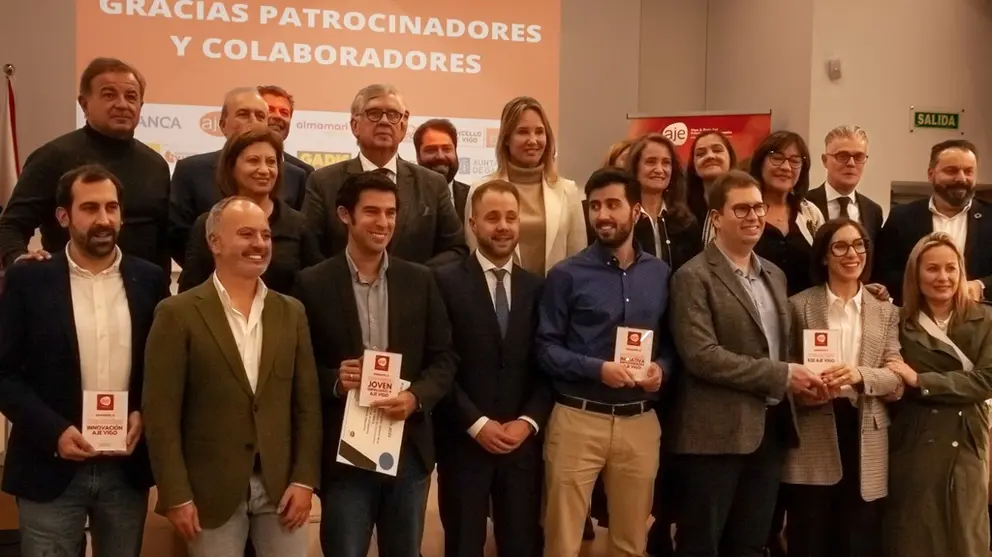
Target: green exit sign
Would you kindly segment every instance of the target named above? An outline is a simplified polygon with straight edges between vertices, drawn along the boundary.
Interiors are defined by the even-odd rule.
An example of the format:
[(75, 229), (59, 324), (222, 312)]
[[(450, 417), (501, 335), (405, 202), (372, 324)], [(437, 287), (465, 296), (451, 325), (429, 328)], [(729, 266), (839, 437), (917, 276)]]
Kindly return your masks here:
[(914, 128), (950, 129), (955, 130), (959, 129), (960, 123), (960, 113), (927, 112), (917, 111), (914, 114)]

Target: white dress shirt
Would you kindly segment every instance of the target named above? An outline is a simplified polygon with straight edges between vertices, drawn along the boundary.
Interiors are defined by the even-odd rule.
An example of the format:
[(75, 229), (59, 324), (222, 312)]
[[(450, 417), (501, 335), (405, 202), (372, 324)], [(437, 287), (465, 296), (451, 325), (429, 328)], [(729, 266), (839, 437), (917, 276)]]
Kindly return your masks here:
[[(497, 284), (497, 280), (496, 275), (492, 271), (496, 269), (501, 269), (507, 272), (503, 279), (508, 305), (508, 309), (511, 309), (511, 278), (514, 264), (512, 258), (507, 263), (502, 266), (498, 267), (484, 256), (480, 251), (476, 250), (475, 254), (480, 264), (487, 282), (488, 288), (495, 312), (495, 295)], [(480, 418), (468, 428), (469, 435), (474, 439), (490, 419), (484, 416)], [(538, 423), (528, 416), (520, 416), (519, 419), (527, 422), (533, 428), (535, 435), (539, 430)]]
[[(862, 329), (861, 317), (863, 294), (863, 288), (859, 287), (857, 294), (845, 303), (842, 299), (835, 295), (827, 285), (828, 323), (828, 328), (840, 331), (841, 357), (842, 363), (853, 366), (858, 367), (861, 347)], [(857, 393), (851, 388), (846, 386), (842, 388), (842, 395), (852, 400), (857, 401)]]
[(453, 206), (455, 204), (454, 195), (453, 185), (453, 181), (449, 181), (448, 183), (449, 195), (450, 200)]
[(264, 300), (268, 290), (260, 278), (248, 317), (244, 315), (233, 307), (229, 294), (218, 278), (215, 272), (211, 278), (218, 293), (241, 358), (247, 378), (253, 392), (257, 389), (263, 334), (261, 318), (264, 307)]
[[(662, 215), (664, 215), (667, 209), (665, 202), (663, 201), (658, 215), (653, 216), (648, 213), (642, 206), (641, 211), (641, 215), (648, 220), (652, 229), (655, 248), (655, 256), (660, 259), (663, 258), (662, 244), (661, 233), (658, 220), (660, 219), (664, 222)], [(666, 243), (671, 244), (667, 237), (667, 227), (666, 229)]]
[(828, 219), (834, 219), (839, 218), (841, 208), (838, 198), (845, 197), (851, 200), (848, 206), (848, 216), (853, 220), (861, 223), (861, 217), (859, 208), (857, 204), (856, 192), (852, 191), (849, 195), (843, 195), (827, 182), (825, 182), (825, 191), (828, 213)]
[(958, 248), (964, 253), (967, 237), (967, 224), (968, 216), (971, 206), (971, 201), (958, 213), (951, 217), (948, 217), (937, 210), (932, 195), (929, 202), (929, 209), (932, 214), (933, 231), (946, 233), (951, 236)]
[(120, 269), (122, 254), (119, 248), (116, 249), (116, 257), (112, 265), (100, 273), (94, 274), (74, 263), (67, 245), (66, 252), (68, 261), (71, 299), (78, 346), (82, 386), (83, 390), (129, 391), (132, 357), (132, 326), (128, 302)]
[(384, 166), (380, 167), (366, 158), (364, 154), (359, 153), (359, 157), (363, 170), (367, 172), (376, 170), (380, 168), (383, 168), (389, 171), (389, 176), (395, 184), (397, 181), (397, 159), (398, 155), (394, 153), (394, 154)]

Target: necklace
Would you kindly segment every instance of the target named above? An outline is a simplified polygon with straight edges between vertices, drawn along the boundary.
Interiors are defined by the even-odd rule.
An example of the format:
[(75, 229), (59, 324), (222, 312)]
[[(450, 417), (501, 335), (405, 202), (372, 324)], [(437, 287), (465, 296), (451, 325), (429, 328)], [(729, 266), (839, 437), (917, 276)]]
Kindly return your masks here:
[(950, 314), (944, 319), (934, 319), (935, 323), (941, 331), (946, 331), (950, 320), (952, 319)]

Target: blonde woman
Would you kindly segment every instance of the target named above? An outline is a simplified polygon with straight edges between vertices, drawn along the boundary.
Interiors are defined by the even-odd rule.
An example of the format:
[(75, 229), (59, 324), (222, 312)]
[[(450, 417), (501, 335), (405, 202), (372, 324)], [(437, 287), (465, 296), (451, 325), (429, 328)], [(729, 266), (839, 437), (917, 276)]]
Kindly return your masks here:
[(631, 148), (636, 140), (630, 139), (625, 139), (615, 143), (611, 146), (603, 166), (608, 167), (625, 168), (627, 165), (627, 158), (630, 153)]
[(555, 138), (545, 111), (538, 101), (530, 97), (519, 97), (510, 101), (503, 109), (496, 150), (497, 170), (471, 187), (466, 204), (466, 239), (470, 250), (478, 246), (467, 220), (472, 214), (471, 195), (479, 185), (494, 179), (506, 180), (515, 186), (520, 196), (520, 233), (516, 256), (521, 267), (542, 277), (558, 262), (584, 249), (587, 245), (581, 193), (573, 181), (560, 177), (555, 166), (556, 148)]
[(889, 495), (882, 527), (885, 555), (893, 557), (987, 557), (989, 550), (989, 527), (987, 509), (989, 414), (985, 401), (992, 397), (992, 309), (969, 298), (962, 254), (949, 234), (935, 232), (922, 238), (912, 250), (905, 270), (900, 340), (905, 364), (890, 365), (906, 384), (904, 398), (891, 406)]

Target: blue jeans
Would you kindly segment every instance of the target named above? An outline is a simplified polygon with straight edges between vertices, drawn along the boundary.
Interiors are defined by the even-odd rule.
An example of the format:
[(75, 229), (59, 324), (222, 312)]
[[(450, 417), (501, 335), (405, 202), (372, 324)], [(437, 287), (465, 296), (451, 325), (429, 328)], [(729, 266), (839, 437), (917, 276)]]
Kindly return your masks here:
[(425, 517), (425, 505), (430, 476), (414, 447), (404, 447), (396, 477), (392, 478), (378, 473), (339, 465), (335, 476), (325, 481), (321, 495), (321, 515), (320, 535), (323, 554), (336, 557), (365, 557), (368, 553), (374, 526), (377, 533), (378, 554), (382, 557), (419, 557)]
[(81, 465), (65, 491), (55, 500), (43, 503), (17, 498), (22, 557), (74, 557), (79, 556), (87, 518), (89, 518), (94, 557), (138, 557), (141, 551), (143, 532), (148, 506), (148, 491), (136, 489), (129, 484), (119, 464), (109, 459), (98, 459)]

